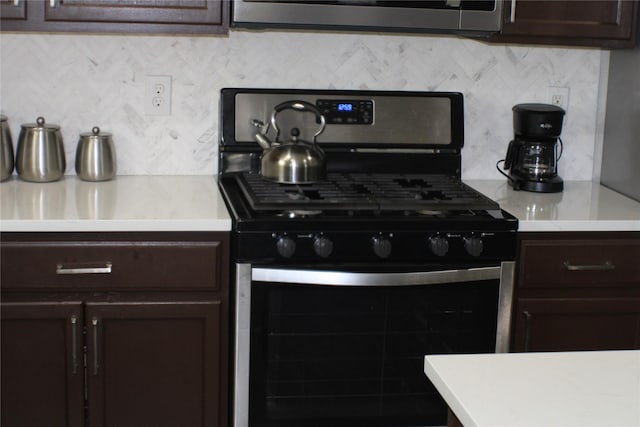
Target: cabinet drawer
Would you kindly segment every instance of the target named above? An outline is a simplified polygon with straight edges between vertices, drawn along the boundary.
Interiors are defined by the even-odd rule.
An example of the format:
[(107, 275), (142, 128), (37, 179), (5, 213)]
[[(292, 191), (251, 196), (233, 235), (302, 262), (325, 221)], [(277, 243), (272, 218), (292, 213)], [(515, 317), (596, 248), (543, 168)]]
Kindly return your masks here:
[(20, 289), (134, 290), (165, 289), (169, 288), (214, 290), (219, 288), (221, 283), (223, 248), (221, 242), (215, 241), (63, 241), (3, 241), (1, 249), (1, 280), (3, 290)]
[(521, 245), (521, 263), (518, 276), (520, 288), (599, 287), (621, 286), (626, 287), (640, 287), (640, 239), (596, 239), (592, 240), (582, 239), (569, 240), (559, 239), (557, 240), (522, 240)]

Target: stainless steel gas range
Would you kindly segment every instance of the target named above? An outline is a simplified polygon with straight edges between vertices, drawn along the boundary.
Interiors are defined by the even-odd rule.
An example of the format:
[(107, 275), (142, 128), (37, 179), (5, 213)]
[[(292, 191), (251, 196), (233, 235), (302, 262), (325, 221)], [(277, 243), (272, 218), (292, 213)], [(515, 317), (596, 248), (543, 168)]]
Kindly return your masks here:
[[(423, 373), (423, 355), (432, 354), (498, 352), (507, 350), (517, 221), (494, 202), (460, 181), (464, 129), (463, 97), (460, 93), (229, 88), (222, 90), (219, 185), (233, 218), (232, 243), (235, 289), (233, 427), (308, 426), (432, 426), (446, 423), (446, 405)], [(326, 177), (314, 182), (285, 184), (265, 178), (260, 174), (262, 149), (256, 142), (256, 123), (268, 123), (275, 106), (292, 100), (312, 104), (321, 112), (326, 128), (315, 140), (326, 156)], [(295, 112), (279, 115), (279, 131), (310, 141), (319, 124), (317, 115)]]

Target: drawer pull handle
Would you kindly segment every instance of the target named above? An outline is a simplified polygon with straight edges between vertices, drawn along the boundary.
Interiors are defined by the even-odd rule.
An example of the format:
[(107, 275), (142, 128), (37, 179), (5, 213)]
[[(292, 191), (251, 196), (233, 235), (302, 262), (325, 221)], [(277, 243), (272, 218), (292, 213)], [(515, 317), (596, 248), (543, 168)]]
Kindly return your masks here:
[(99, 267), (77, 268), (66, 268), (61, 264), (57, 264), (56, 269), (56, 274), (62, 275), (83, 274), (108, 274), (112, 272), (112, 263), (106, 263), (104, 267)]
[(587, 265), (576, 265), (570, 264), (567, 260), (564, 263), (565, 268), (569, 271), (609, 271), (615, 269), (615, 265), (609, 261), (607, 261), (603, 264)]

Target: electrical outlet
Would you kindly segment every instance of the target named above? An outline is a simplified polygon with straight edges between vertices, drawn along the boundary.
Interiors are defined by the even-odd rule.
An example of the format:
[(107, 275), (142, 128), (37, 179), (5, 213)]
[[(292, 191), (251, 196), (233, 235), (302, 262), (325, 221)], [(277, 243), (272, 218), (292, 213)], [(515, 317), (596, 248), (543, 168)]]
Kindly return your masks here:
[(547, 102), (552, 105), (555, 105), (562, 108), (568, 113), (569, 87), (547, 87)]
[(171, 76), (153, 75), (146, 75), (145, 100), (145, 114), (150, 115), (171, 115), (171, 86), (172, 78)]

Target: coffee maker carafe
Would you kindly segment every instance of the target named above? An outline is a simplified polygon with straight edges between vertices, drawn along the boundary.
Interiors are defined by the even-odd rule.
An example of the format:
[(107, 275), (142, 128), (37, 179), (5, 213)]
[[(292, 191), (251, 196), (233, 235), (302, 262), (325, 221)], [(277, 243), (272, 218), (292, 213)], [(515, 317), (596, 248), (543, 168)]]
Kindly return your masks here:
[(557, 175), (557, 163), (561, 156), (563, 147), (560, 137), (563, 119), (565, 112), (562, 108), (552, 105), (544, 104), (518, 104), (513, 107), (514, 140), (510, 141), (505, 159), (498, 162), (504, 162), (503, 169), (509, 171), (508, 175), (498, 168), (501, 173), (506, 176), (514, 190), (521, 190), (550, 193), (563, 191), (563, 179)]

